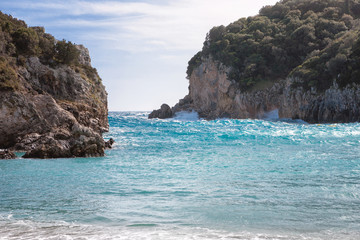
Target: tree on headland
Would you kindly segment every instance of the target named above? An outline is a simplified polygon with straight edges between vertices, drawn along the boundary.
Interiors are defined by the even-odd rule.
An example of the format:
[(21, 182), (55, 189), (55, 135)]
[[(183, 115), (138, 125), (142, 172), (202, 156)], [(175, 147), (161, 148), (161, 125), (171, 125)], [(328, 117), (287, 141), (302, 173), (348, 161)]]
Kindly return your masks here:
[(37, 34), (33, 29), (21, 27), (21, 28), (17, 29), (12, 35), (12, 37), (18, 51), (18, 54), (31, 55), (35, 55), (37, 54), (39, 50), (38, 46), (39, 42), (39, 38)]
[(75, 47), (76, 46), (69, 41), (63, 40), (59, 41), (58, 40), (55, 46), (55, 52), (56, 50), (55, 58), (58, 62), (69, 65), (77, 63), (77, 61), (79, 57), (79, 50)]
[(344, 73), (344, 65), (348, 63), (355, 43), (360, 37), (360, 19), (360, 5), (359, 0), (281, 0), (273, 6), (265, 6), (260, 10), (258, 15), (241, 19), (227, 26), (213, 27), (206, 38), (202, 51), (198, 53), (190, 60), (187, 73), (189, 78), (194, 69), (201, 63), (201, 59), (209, 56), (231, 69), (227, 76), (239, 85), (242, 90), (246, 91), (254, 87), (259, 81), (272, 81), (290, 76), (302, 77), (306, 88), (314, 87), (319, 90), (328, 88), (335, 81), (340, 81), (340, 75), (343, 83), (350, 82), (343, 76), (351, 76)]

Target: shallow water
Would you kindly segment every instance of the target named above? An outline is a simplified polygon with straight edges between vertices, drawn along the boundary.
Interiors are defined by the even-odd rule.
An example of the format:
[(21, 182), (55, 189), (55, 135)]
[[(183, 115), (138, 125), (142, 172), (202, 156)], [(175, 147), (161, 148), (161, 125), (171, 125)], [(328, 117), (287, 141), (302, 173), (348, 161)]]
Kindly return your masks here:
[(107, 152), (107, 156), (102, 158), (53, 159), (49, 160), (22, 159), (0, 161), (0, 239), (360, 239), (360, 124), (334, 124), (312, 125), (295, 121), (238, 120), (221, 119), (213, 121), (196, 120), (196, 112), (189, 115), (182, 114), (171, 120), (148, 120), (146, 113), (109, 113), (110, 131), (105, 137), (116, 139), (116, 144), (113, 150)]

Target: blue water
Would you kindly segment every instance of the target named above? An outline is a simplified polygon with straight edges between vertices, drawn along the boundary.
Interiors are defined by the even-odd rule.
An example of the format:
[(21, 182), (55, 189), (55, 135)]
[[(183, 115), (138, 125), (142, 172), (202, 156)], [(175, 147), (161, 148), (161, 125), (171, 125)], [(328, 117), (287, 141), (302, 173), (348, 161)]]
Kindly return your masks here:
[(107, 157), (39, 160), (35, 159), (0, 160), (0, 239), (360, 239), (360, 123), (311, 125), (298, 121), (235, 120), (223, 119), (212, 121), (196, 120), (196, 112), (168, 120), (147, 120), (147, 113), (109, 113), (110, 131), (105, 137), (117, 140), (113, 150), (107, 151)]

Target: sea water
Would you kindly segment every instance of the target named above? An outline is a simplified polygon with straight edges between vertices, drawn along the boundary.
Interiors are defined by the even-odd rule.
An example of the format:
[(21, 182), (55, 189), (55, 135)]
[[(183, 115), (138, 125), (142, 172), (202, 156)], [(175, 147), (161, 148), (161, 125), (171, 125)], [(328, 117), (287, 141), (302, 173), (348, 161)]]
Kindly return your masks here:
[(148, 120), (146, 112), (114, 112), (109, 114), (110, 130), (104, 138), (114, 138), (116, 142), (113, 149), (106, 152), (106, 157), (93, 158), (52, 159), (46, 160), (32, 159), (0, 160), (0, 239), (207, 239), (360, 239), (360, 123), (310, 125), (300, 121), (277, 120), (272, 116), (270, 120), (240, 120), (220, 119), (212, 121), (199, 120), (196, 113), (182, 114), (171, 120)]

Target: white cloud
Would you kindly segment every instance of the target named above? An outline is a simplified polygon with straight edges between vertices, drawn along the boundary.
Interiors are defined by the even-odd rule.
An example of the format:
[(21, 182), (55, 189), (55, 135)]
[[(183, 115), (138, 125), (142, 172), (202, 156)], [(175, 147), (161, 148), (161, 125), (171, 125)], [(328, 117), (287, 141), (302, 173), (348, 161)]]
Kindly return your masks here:
[(206, 34), (213, 26), (226, 25), (240, 18), (257, 14), (259, 9), (265, 5), (274, 4), (277, 0), (141, 0), (129, 1), (61, 0), (0, 0), (0, 9), (26, 21), (29, 25), (42, 25), (52, 34), (59, 38), (65, 38), (76, 43), (81, 43), (89, 48), (94, 66), (98, 68), (109, 93), (109, 104), (110, 110), (150, 110), (159, 107), (161, 103), (166, 102), (173, 106), (181, 98), (185, 96), (188, 90), (188, 82), (185, 77), (187, 63), (194, 54), (201, 49)]
[(206, 34), (212, 26), (226, 25), (242, 17), (256, 14), (262, 6), (275, 3), (275, 0), (264, 0), (260, 1), (246, 0), (185, 0), (167, 1), (161, 4), (157, 3), (143, 2), (127, 2), (105, 1), (96, 2), (88, 1), (74, 1), (54, 2), (43, 1), (25, 4), (23, 5), (27, 8), (46, 13), (50, 12), (55, 15), (68, 16), (65, 19), (59, 18), (54, 22), (47, 23), (51, 26), (62, 25), (70, 27), (78, 27), (87, 28), (96, 39), (104, 39), (102, 35), (106, 35), (105, 39), (113, 39), (109, 42), (110, 46), (115, 47), (122, 50), (134, 52), (163, 49), (174, 50), (195, 50), (200, 48)]
[[(120, 18), (109, 22), (109, 27), (115, 27), (120, 32), (125, 31), (130, 39), (133, 46), (129, 49), (127, 45), (119, 44), (125, 48), (122, 50), (138, 51), (142, 49), (149, 49), (149, 46), (155, 49), (159, 48), (163, 48), (171, 50), (177, 49), (182, 50), (195, 50), (200, 48), (205, 37), (206, 32), (213, 26), (224, 24), (226, 25), (242, 16), (252, 15), (256, 14), (259, 8), (267, 3), (272, 3), (275, 1), (257, 1), (258, 7), (254, 8), (254, 1), (225, 0), (221, 1), (215, 0), (178, 0), (165, 5), (160, 5), (145, 3), (120, 3), (108, 2), (94, 3), (89, 6), (93, 13), (107, 15)], [(120, 17), (127, 16), (137, 14), (124, 22)], [(119, 40), (124, 37), (120, 35)], [(248, 9), (257, 9), (251, 11)], [(143, 44), (146, 43), (146, 48)]]

